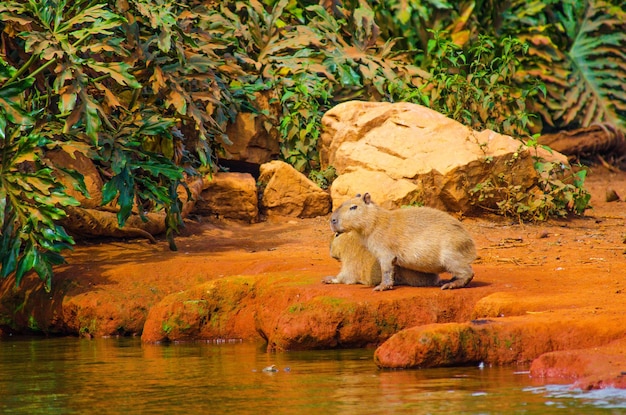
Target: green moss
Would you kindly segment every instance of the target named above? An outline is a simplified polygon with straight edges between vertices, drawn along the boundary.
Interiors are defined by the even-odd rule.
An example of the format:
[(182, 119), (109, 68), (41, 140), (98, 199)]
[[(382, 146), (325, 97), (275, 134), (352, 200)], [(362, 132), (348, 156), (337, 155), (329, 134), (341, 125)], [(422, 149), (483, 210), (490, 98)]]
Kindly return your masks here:
[(193, 312), (197, 313), (199, 315), (205, 315), (207, 312), (208, 306), (208, 302), (205, 300), (186, 300), (182, 302), (186, 307), (186, 309), (189, 304), (191, 307)]
[(335, 307), (340, 307), (346, 304), (348, 300), (344, 299), (335, 297), (325, 296), (319, 296), (315, 298), (315, 300), (323, 304), (329, 305)]
[(287, 313), (297, 313), (301, 312), (306, 309), (306, 306), (302, 303), (295, 303), (290, 306), (287, 311), (289, 312)]
[(95, 318), (89, 319), (81, 318), (80, 320), (79, 335), (91, 334), (96, 333), (97, 329), (97, 319)]
[(376, 319), (376, 325), (379, 329), (382, 334), (389, 336), (399, 331), (399, 324), (396, 316), (392, 315), (387, 316), (378, 316)]
[(41, 331), (41, 329), (39, 326), (37, 321), (33, 315), (30, 315), (28, 321), (28, 327), (30, 330), (37, 331)]
[(173, 326), (168, 322), (170, 321), (164, 321), (162, 324), (162, 326), (161, 330), (167, 335), (173, 330)]

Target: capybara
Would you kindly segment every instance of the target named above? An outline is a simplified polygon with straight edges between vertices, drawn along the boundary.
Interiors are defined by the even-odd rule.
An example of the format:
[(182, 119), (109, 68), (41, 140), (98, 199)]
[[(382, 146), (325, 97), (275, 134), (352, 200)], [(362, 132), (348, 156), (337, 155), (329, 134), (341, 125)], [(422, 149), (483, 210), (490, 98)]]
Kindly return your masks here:
[[(382, 279), (381, 268), (376, 258), (366, 249), (357, 233), (352, 231), (344, 233), (336, 233), (331, 241), (330, 250), (331, 257), (341, 261), (341, 269), (338, 275), (326, 277), (323, 282), (329, 284), (361, 284), (369, 286), (374, 286), (380, 284)], [(421, 287), (439, 286), (439, 275), (431, 273), (424, 273), (395, 266), (394, 274), (394, 284)]]
[(392, 289), (394, 285), (394, 271), (396, 266), (421, 272), (437, 274), (448, 271), (453, 278), (442, 285), (442, 289), (450, 289), (464, 287), (473, 279), (474, 273), (470, 264), (476, 259), (476, 248), (472, 238), (459, 221), (448, 214), (439, 210), (427, 207), (412, 207), (390, 210), (380, 207), (372, 201), (369, 192), (345, 202), (334, 211), (331, 217), (331, 229), (338, 234), (353, 231), (359, 236), (365, 248), (374, 255), (381, 267), (382, 281), (374, 290), (379, 291)]

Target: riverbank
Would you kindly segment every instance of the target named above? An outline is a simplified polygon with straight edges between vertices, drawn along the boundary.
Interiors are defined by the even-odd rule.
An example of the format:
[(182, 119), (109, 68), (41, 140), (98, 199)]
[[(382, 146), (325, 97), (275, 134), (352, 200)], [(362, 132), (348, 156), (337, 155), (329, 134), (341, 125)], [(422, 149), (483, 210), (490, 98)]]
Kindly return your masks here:
[(0, 289), (0, 329), (4, 334), (30, 331), (90, 337), (140, 335), (145, 342), (182, 341), (198, 339), (237, 338), (267, 343), (269, 350), (378, 347), (375, 360), (382, 367), (421, 367), (475, 363), (532, 365), (532, 376), (555, 376), (576, 381), (581, 387), (626, 386), (622, 380), (626, 359), (619, 346), (626, 341), (626, 300), (625, 217), (624, 202), (605, 202), (605, 194), (609, 188), (626, 197), (626, 173), (616, 173), (594, 167), (587, 182), (594, 208), (582, 218), (527, 225), (496, 217), (463, 218), (463, 223), (476, 239), (479, 257), (475, 264), (476, 277), (467, 289), (448, 291), (431, 288), (398, 287), (390, 292), (372, 292), (371, 287), (321, 284), (322, 277), (336, 274), (341, 266), (329, 256), (328, 247), (331, 235), (327, 217), (303, 220), (287, 218), (251, 225), (189, 221), (181, 236), (177, 238), (178, 251), (170, 251), (165, 240), (154, 245), (142, 240), (82, 242), (67, 256), (68, 264), (57, 268), (51, 293), (46, 293), (33, 275), (25, 278), (19, 291), (14, 289), (14, 281), (4, 280)]

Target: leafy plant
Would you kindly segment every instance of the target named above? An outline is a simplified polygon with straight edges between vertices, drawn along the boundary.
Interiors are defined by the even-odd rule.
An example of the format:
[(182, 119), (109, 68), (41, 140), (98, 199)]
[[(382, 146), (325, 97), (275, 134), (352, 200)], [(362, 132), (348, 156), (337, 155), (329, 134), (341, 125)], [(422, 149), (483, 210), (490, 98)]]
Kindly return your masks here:
[(34, 0), (29, 2), (13, 0), (0, 3), (0, 28), (7, 53), (0, 82), (4, 119), (0, 124), (3, 131), (2, 179), (3, 187), (0, 195), (3, 211), (2, 277), (15, 272), (18, 284), (29, 268), (36, 270), (49, 288), (52, 274), (51, 267), (63, 260), (58, 253), (73, 241), (55, 221), (65, 216), (63, 207), (77, 202), (61, 197), (62, 187), (55, 178), (55, 167), (45, 165), (45, 152), (60, 147), (69, 153), (82, 152), (95, 162), (104, 179), (103, 202), (117, 209), (119, 226), (123, 226), (132, 213), (144, 217), (147, 211), (164, 210), (168, 239), (174, 248), (173, 235), (181, 221), (178, 188), (184, 181), (184, 170), (193, 175), (195, 168), (214, 164), (214, 149), (228, 142), (223, 127), (235, 116), (237, 105), (222, 77), (216, 70), (224, 62), (214, 54), (212, 38), (197, 28), (200, 17), (188, 7), (170, 1), (149, 2), (142, 0), (118, 3), (114, 9), (107, 1)]
[(515, 0), (504, 13), (502, 31), (516, 36), (529, 44), (529, 54), (521, 61), (522, 74), (539, 78), (546, 86), (546, 95), (539, 98), (532, 109), (541, 115), (544, 122), (553, 129), (572, 129), (604, 122), (626, 129), (626, 92), (622, 87), (626, 72), (626, 9), (622, 0), (598, 0), (557, 2), (536, 0), (530, 1)]
[[(525, 143), (536, 152), (533, 156), (535, 169), (538, 177), (537, 183), (531, 189), (525, 189), (520, 185), (507, 182), (506, 176), (502, 174), (479, 183), (470, 191), (474, 199), (474, 204), (488, 210), (495, 210), (498, 214), (514, 217), (522, 221), (543, 221), (553, 217), (565, 217), (571, 214), (582, 215), (589, 206), (591, 195), (584, 187), (587, 170), (584, 166), (577, 166), (577, 171), (569, 166), (556, 161), (548, 161), (539, 155), (536, 135)], [(551, 151), (548, 147), (541, 146), (544, 150)]]
[(519, 56), (526, 51), (527, 46), (517, 39), (509, 37), (498, 39), (481, 35), (464, 49), (456, 44), (442, 33), (434, 32), (432, 39), (428, 42), (429, 68), (431, 75), (418, 89), (398, 89), (398, 100), (416, 102), (427, 106), (475, 129), (487, 128), (517, 137), (527, 136), (534, 114), (528, 111), (526, 103), (545, 90), (540, 83), (521, 86), (516, 81), (516, 71), (519, 65)]
[(205, 26), (222, 39), (223, 52), (233, 56), (233, 68), (237, 68), (240, 77), (229, 86), (239, 96), (249, 96), (251, 91), (272, 90), (277, 96), (282, 110), (271, 120), (281, 133), (281, 157), (303, 172), (318, 168), (317, 142), (321, 124), (321, 117), (327, 109), (339, 102), (354, 99), (389, 99), (389, 85), (409, 85), (414, 78), (425, 74), (406, 60), (404, 55), (394, 51), (395, 39), (381, 43), (373, 12), (365, 2), (352, 9), (337, 7), (324, 8), (320, 5), (306, 5), (302, 7), (286, 0), (269, 2), (272, 8), (266, 9), (260, 2), (250, 1), (220, 4), (219, 8), (209, 11)]
[(422, 52), (414, 55), (415, 60), (422, 68), (426, 67), (430, 56), (428, 45), (432, 38), (432, 33), (445, 31), (450, 34), (450, 40), (459, 46), (465, 45), (470, 37), (473, 26), (468, 24), (473, 12), (476, 8), (474, 2), (455, 2), (444, 0), (389, 0), (374, 4), (376, 20), (380, 24), (384, 37), (388, 39), (398, 39), (399, 48), (406, 50), (416, 50)]
[(63, 206), (79, 204), (74, 198), (66, 195), (63, 187), (54, 178), (53, 169), (48, 166), (43, 158), (43, 149), (54, 144), (34, 130), (34, 114), (28, 112), (23, 106), (24, 91), (31, 87), (35, 79), (31, 77), (25, 78), (18, 82), (9, 83), (5, 81), (16, 78), (17, 70), (0, 58), (0, 142), (0, 249), (2, 253), (0, 267), (0, 277), (4, 278), (14, 272), (18, 286), (26, 272), (34, 270), (43, 282), (46, 289), (50, 291), (52, 275), (52, 266), (63, 263), (62, 251), (70, 248), (74, 241), (55, 221), (65, 216)]
[(330, 187), (330, 185), (334, 180), (337, 177), (335, 168), (332, 166), (330, 166), (325, 169), (321, 170), (312, 170), (309, 174), (309, 178), (321, 188), (326, 189)]

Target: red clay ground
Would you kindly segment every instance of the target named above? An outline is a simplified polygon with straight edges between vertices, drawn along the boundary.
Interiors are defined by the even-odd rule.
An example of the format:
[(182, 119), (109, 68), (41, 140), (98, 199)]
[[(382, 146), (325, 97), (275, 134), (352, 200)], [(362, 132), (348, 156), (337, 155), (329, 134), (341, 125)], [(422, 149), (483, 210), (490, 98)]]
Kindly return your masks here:
[(254, 225), (189, 221), (183, 235), (177, 239), (179, 251), (171, 252), (164, 240), (154, 246), (143, 240), (80, 243), (67, 257), (68, 265), (57, 268), (52, 293), (45, 293), (35, 277), (27, 277), (18, 291), (10, 279), (0, 285), (0, 334), (28, 329), (50, 333), (88, 336), (141, 335), (145, 341), (209, 339), (235, 337), (267, 342), (269, 349), (382, 346), (376, 352), (376, 362), (382, 367), (418, 367), (461, 364), (479, 361), (495, 364), (531, 364), (533, 376), (557, 377), (577, 380), (582, 387), (626, 386), (622, 376), (626, 368), (626, 244), (626, 205), (622, 202), (605, 202), (605, 192), (610, 188), (626, 198), (626, 172), (614, 173), (595, 166), (588, 179), (587, 188), (592, 194), (592, 209), (582, 218), (537, 224), (521, 224), (497, 217), (464, 218), (463, 223), (475, 237), (480, 257), (475, 264), (476, 278), (467, 289), (444, 291), (434, 288), (398, 287), (392, 291), (379, 293), (363, 286), (321, 285), (322, 277), (337, 273), (341, 265), (329, 256), (328, 247), (331, 235), (327, 217), (312, 219), (277, 219)]

